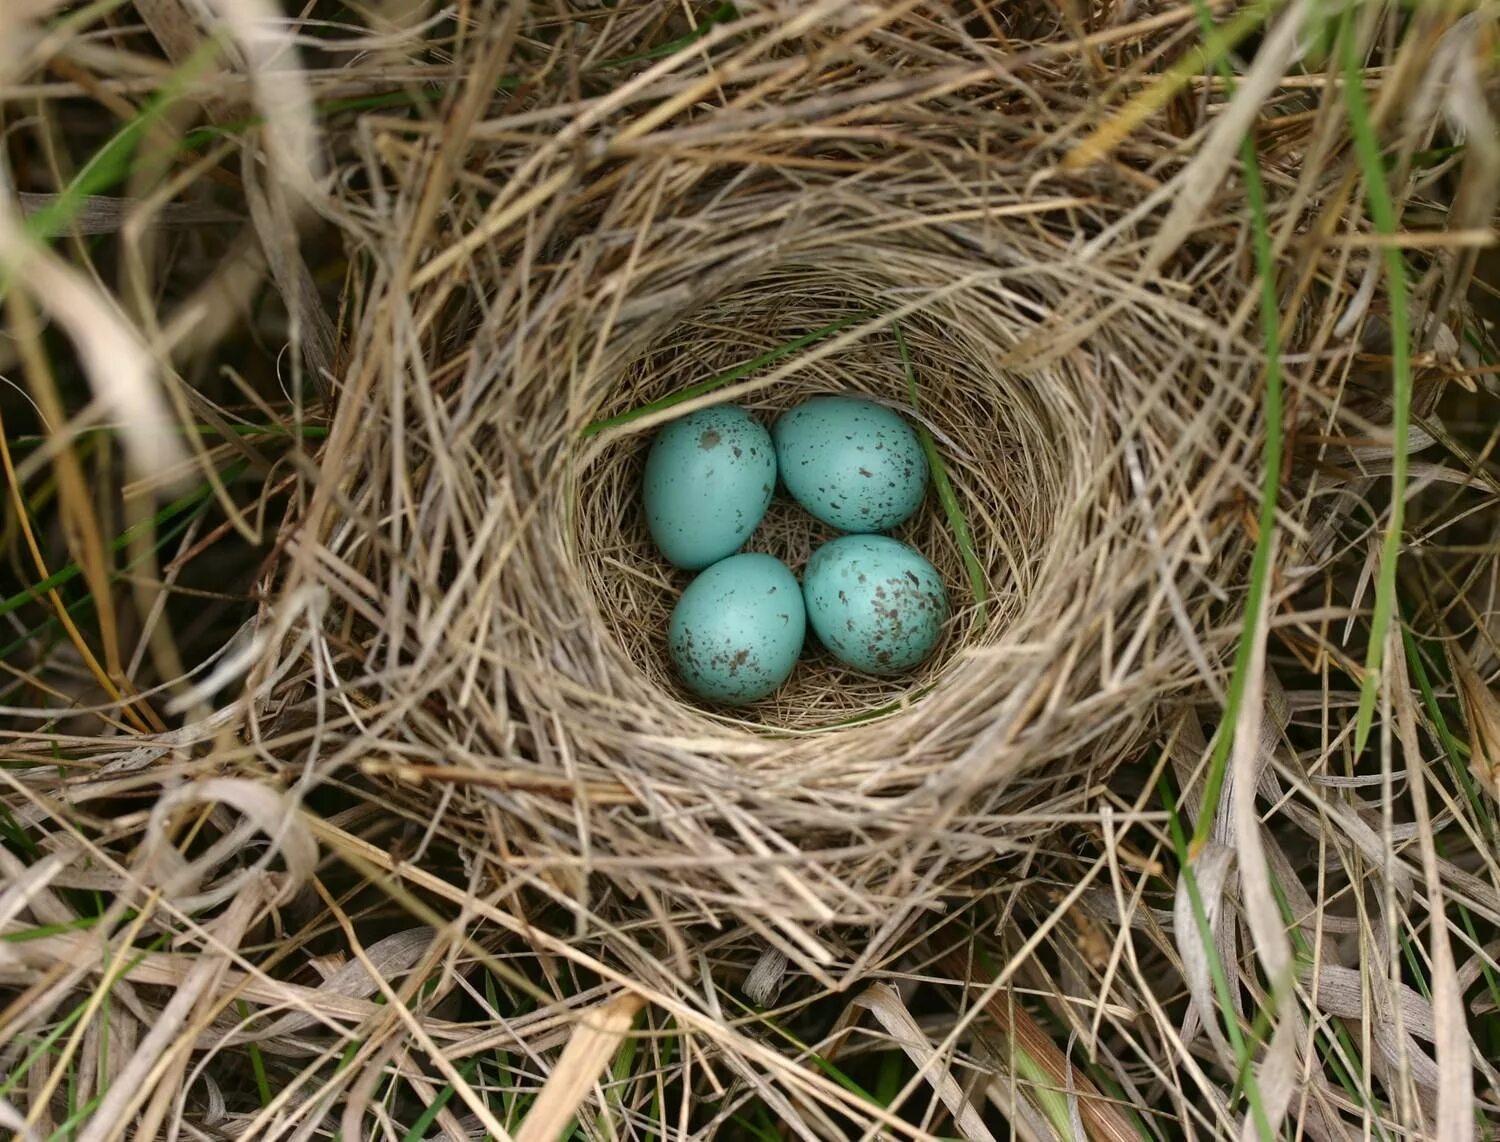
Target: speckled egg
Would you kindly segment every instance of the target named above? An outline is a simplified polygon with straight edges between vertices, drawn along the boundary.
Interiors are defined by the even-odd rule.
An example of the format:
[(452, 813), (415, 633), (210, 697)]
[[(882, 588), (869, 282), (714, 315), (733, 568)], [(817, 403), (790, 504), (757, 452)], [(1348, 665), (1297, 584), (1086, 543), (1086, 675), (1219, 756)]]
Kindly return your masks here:
[(745, 410), (730, 404), (703, 409), (665, 425), (658, 433), (648, 455), (643, 485), (643, 498), (649, 530), (661, 553), (676, 566), (690, 570), (702, 569), (736, 552), (759, 524), (771, 500), (777, 475), (774, 446), (767, 430)]
[(858, 670), (879, 675), (896, 674), (916, 666), (934, 649), (949, 613), (946, 590), (936, 569), (918, 552), (891, 537), (872, 535), (845, 535), (828, 542), (815, 551), (805, 568), (803, 589), (809, 623), (821, 641), (841, 662)]
[(928, 464), (914, 430), (898, 413), (869, 400), (839, 396), (815, 396), (779, 417), (773, 432), (781, 478), (788, 492), (812, 515), (838, 529), (858, 533), (873, 533), (893, 528), (908, 519), (922, 503), (928, 482)]
[(791, 674), (804, 642), (806, 619), (803, 595), (795, 577), (782, 562), (766, 554), (748, 553), (729, 557), (709, 567), (694, 579), (677, 602), (669, 625), (669, 651), (680, 677), (694, 692), (711, 701), (727, 705), (748, 704), (772, 694)]

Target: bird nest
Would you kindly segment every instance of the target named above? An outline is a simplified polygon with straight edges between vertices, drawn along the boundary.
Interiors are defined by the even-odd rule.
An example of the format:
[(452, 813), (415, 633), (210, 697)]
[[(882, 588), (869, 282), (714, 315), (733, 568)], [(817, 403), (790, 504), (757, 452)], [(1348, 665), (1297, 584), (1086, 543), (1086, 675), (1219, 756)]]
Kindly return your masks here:
[[(337, 401), (318, 495), (293, 534), (317, 533), (320, 553), (291, 577), (329, 587), (329, 687), (357, 695), (343, 752), (377, 782), (403, 783), (398, 800), (473, 853), (504, 853), (507, 870), (584, 910), (603, 885), (645, 901), (659, 917), (740, 915), (782, 926), (812, 956), (819, 923), (868, 921), (930, 906), (948, 879), (1005, 847), (1025, 811), (1138, 753), (1166, 698), (1217, 693), (1243, 599), (1263, 437), (1258, 394), (1264, 359), (1247, 324), (1256, 287), (1247, 229), (1187, 224), (1164, 246), (1153, 183), (1102, 165), (1078, 170), (970, 148), (971, 116), (931, 104), (907, 137), (829, 125), (788, 145), (786, 162), (680, 152), (682, 140), (579, 152), (574, 138), (505, 151), (513, 176), (499, 197), (467, 206), (459, 237), (403, 279), (400, 223), (367, 225), (369, 287), (351, 313), (369, 361), (353, 361)], [(886, 679), (854, 673), (813, 647), (780, 692), (749, 708), (713, 709), (684, 690), (665, 651), (668, 616), (686, 581), (651, 546), (640, 502), (641, 469), (654, 428), (703, 405), (735, 401), (763, 418), (823, 391), (881, 400), (929, 430), (949, 486), (898, 531), (943, 574), (954, 610), (935, 653), (914, 673)], [(799, 569), (827, 531), (780, 499), (749, 543)], [(683, 138), (714, 138), (716, 115), (706, 110)]]
[[(979, 235), (939, 226), (903, 225), (886, 237), (878, 233), (896, 216), (865, 195), (843, 202), (835, 184), (800, 232), (783, 231), (775, 252), (721, 268), (716, 242), (735, 237), (727, 226), (695, 214), (691, 221), (713, 234), (698, 296), (675, 305), (642, 280), (638, 328), (612, 333), (608, 352), (621, 364), (603, 369), (578, 404), (594, 421), (570, 427), (581, 440), (567, 462), (567, 502), (546, 510), (576, 520), (556, 563), (577, 569), (590, 622), (618, 689), (672, 737), (720, 736), (753, 743), (754, 765), (828, 788), (838, 773), (878, 797), (911, 788), (914, 765), (929, 782), (935, 758), (964, 758), (1000, 718), (1019, 730), (1015, 716), (1063, 656), (1097, 665), (1110, 621), (1138, 630), (1152, 599), (1142, 588), (1143, 517), (1120, 510), (1130, 499), (1123, 433), (1142, 434), (1135, 447), (1160, 458), (1182, 428), (1182, 392), (1163, 399), (1162, 378), (1186, 372), (1190, 363), (1157, 350), (1158, 365), (1143, 375), (1136, 340), (1180, 349), (1183, 335), (1141, 305), (1128, 307), (1087, 343), (1042, 365), (1027, 365), (1025, 344), (1068, 288), (1025, 239), (1008, 241), (1005, 259), (1037, 259), (1010, 267), (980, 252)], [(784, 687), (749, 712), (705, 710), (675, 678), (665, 649), (668, 615), (692, 575), (673, 571), (654, 549), (644, 524), (639, 491), (650, 427), (700, 405), (732, 398), (770, 420), (793, 404), (823, 391), (860, 395), (899, 409), (931, 432), (953, 497), (933, 496), (896, 534), (934, 562), (957, 606), (940, 645), (918, 671), (888, 679), (858, 673), (815, 647)], [(746, 547), (778, 556), (798, 573), (816, 546), (837, 533), (780, 498)], [(770, 358), (742, 382), (672, 406), (671, 397)], [(1162, 666), (1155, 641), (1121, 678)], [(1012, 755), (998, 768), (976, 767), (990, 779), (1035, 764)], [(1212, 390), (1187, 377), (1180, 389), (1211, 402)], [(783, 360), (780, 355), (827, 330), (841, 331)], [(755, 248), (755, 214), (746, 214), (745, 249)], [(759, 207), (772, 215), (787, 206), (771, 193)], [(682, 243), (675, 226), (661, 227), (667, 249)], [(587, 699), (564, 720), (593, 720)], [(740, 757), (745, 745), (714, 747)], [(1079, 697), (1095, 686), (1080, 676)]]

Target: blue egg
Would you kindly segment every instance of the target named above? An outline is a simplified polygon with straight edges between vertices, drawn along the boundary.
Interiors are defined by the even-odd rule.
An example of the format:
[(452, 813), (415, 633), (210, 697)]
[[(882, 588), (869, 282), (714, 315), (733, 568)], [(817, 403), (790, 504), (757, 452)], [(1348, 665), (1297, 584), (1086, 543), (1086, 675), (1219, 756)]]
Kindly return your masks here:
[(888, 530), (907, 520), (923, 502), (928, 480), (928, 465), (917, 435), (901, 415), (873, 401), (841, 396), (817, 396), (806, 401), (778, 418), (773, 431), (781, 479), (791, 496), (816, 518), (845, 532), (868, 533)]
[(803, 589), (809, 623), (823, 644), (843, 663), (860, 671), (879, 675), (896, 674), (916, 666), (935, 648), (949, 614), (947, 593), (937, 570), (918, 552), (891, 537), (872, 535), (845, 535), (829, 541), (814, 552), (805, 569)]
[(643, 498), (649, 530), (661, 553), (676, 566), (690, 570), (700, 570), (738, 551), (762, 519), (771, 500), (776, 478), (775, 449), (767, 429), (738, 406), (723, 405), (704, 409), (667, 424), (657, 434), (648, 456), (643, 485)]
[(727, 706), (753, 702), (770, 695), (790, 676), (804, 643), (806, 616), (802, 592), (794, 576), (784, 564), (770, 555), (752, 553), (730, 556), (699, 574), (682, 594), (670, 619), (668, 649), (680, 677), (696, 694)]

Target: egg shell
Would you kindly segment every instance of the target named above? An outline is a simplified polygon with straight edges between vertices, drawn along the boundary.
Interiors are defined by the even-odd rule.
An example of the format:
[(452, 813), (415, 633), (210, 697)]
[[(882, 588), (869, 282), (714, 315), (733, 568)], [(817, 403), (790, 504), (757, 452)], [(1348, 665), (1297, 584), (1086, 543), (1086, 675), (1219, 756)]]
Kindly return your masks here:
[(934, 650), (949, 614), (948, 594), (936, 569), (918, 552), (893, 538), (875, 535), (845, 535), (830, 541), (814, 552), (805, 569), (803, 589), (809, 623), (823, 645), (843, 663), (860, 671), (880, 675), (896, 674), (915, 667)]
[(804, 601), (797, 579), (783, 563), (770, 555), (750, 553), (728, 557), (700, 573), (683, 592), (670, 619), (668, 642), (670, 655), (682, 680), (698, 695), (727, 706), (754, 702), (771, 694), (790, 676), (803, 646), (806, 624)]
[(907, 520), (922, 504), (928, 481), (928, 464), (916, 434), (904, 418), (884, 406), (865, 399), (830, 395), (813, 397), (779, 417), (773, 431), (780, 475), (787, 490), (811, 515), (840, 530), (857, 533), (883, 532)]
[(643, 500), (650, 534), (663, 555), (676, 566), (690, 570), (700, 570), (736, 552), (759, 524), (772, 498), (776, 479), (775, 449), (767, 429), (744, 410), (734, 405), (720, 405), (694, 412), (668, 424), (658, 432), (648, 455), (643, 484)]

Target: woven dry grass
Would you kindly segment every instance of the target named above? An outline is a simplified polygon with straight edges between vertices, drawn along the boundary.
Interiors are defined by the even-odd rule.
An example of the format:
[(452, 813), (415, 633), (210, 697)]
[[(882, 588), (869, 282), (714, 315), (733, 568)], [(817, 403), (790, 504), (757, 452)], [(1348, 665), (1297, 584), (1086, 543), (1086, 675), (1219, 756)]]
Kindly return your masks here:
[[(1146, 188), (1104, 171), (1069, 177), (1013, 150), (1019, 96), (994, 109), (934, 95), (952, 80), (911, 65), (898, 97), (882, 104), (862, 71), (812, 86), (814, 108), (790, 100), (754, 114), (700, 108), (582, 169), (566, 128), (551, 147), (494, 150), (494, 161), (523, 163), (481, 215), (455, 223), (484, 246), (439, 254), (412, 282), (379, 273), (365, 303), (390, 381), (339, 403), (326, 481), (343, 492), (338, 510), (298, 524), (298, 549), (317, 541), (322, 568), (292, 561), (291, 585), (327, 587), (357, 652), (334, 657), (375, 707), (403, 715), (336, 731), (375, 773), (387, 762), (490, 773), (481, 793), (513, 854), (584, 900), (594, 871), (673, 910), (756, 915), (798, 959), (823, 959), (813, 926), (835, 920), (877, 923), (925, 909), (944, 881), (991, 854), (996, 822), (1075, 780), (1086, 747), (1097, 765), (1131, 755), (1167, 697), (1218, 690), (1248, 561), (1243, 512), (1256, 482), (1259, 352), (1242, 318), (1244, 237), (1215, 233), (1173, 264), (1174, 278), (1140, 273), (1140, 250), (1154, 232), (1131, 217)], [(973, 603), (959, 612), (939, 653), (914, 677), (878, 683), (814, 662), (761, 708), (736, 719), (699, 708), (674, 684), (662, 649), (667, 615), (681, 585), (651, 552), (637, 507), (640, 454), (654, 424), (708, 402), (733, 399), (770, 412), (814, 391), (858, 392), (910, 407), (892, 319), (910, 342), (923, 419), (939, 439), (988, 584), (988, 623)], [(848, 328), (726, 388), (591, 436), (586, 429), (850, 316)], [(967, 581), (943, 512), (934, 501), (909, 530), (963, 600)], [(754, 541), (800, 563), (814, 537), (787, 513)], [(674, 67), (636, 96), (650, 103), (688, 83)], [(698, 134), (730, 153), (676, 156)], [(526, 187), (569, 184), (526, 210)], [(860, 121), (845, 126), (826, 108), (853, 105)], [(988, 156), (968, 153), (974, 136), (994, 136)], [(391, 265), (399, 251), (375, 248), (371, 267)], [(1030, 123), (1025, 148), (1057, 122)], [(406, 241), (396, 221), (377, 230)]]
[[(78, 448), (101, 405), (52, 394), (37, 318), (12, 296), (9, 333), (48, 441), (7, 472), (28, 491), (59, 471), (58, 544), (86, 570), (100, 623), (61, 641), (25, 629), (11, 690), (1, 920), (26, 938), (1, 944), (4, 1126), (45, 1134), (78, 1113), (70, 1091), (96, 1092), (80, 1136), (341, 1136), (708, 1137), (777, 1119), (798, 1136), (1227, 1136), (1293, 1125), (1319, 1139), (1392, 1131), (1462, 1138), (1462, 1124), (1500, 1112), (1484, 1089), (1500, 892), (1487, 771), (1496, 729), (1495, 407), (1469, 282), (1500, 191), (1483, 51), (1497, 14), (1358, 8), (1348, 28), (1310, 2), (1216, 13), (1245, 40), (1205, 60), (1193, 5), (760, 4), (709, 13), (661, 2), (611, 8), (379, 6), (360, 27), (223, 0), (213, 10), (241, 47), (213, 74), (188, 73), (165, 135), (213, 122), (211, 158), (143, 164), (118, 236), (129, 386), (110, 390), (101, 274), (37, 298), (78, 342), (76, 367), (126, 431), (125, 519), (164, 486), (239, 462), (254, 482), (207, 481), (218, 518), (112, 586), (103, 523), (86, 521), (83, 469), (112, 505), (123, 465)], [(700, 404), (734, 399), (767, 415), (819, 390), (872, 395), (930, 428), (968, 525), (982, 592), (936, 496), (902, 533), (935, 560), (957, 607), (938, 653), (913, 676), (873, 681), (813, 655), (775, 698), (732, 715), (691, 701), (664, 660), (665, 619), (684, 580), (653, 555), (637, 506), (642, 451), (653, 427)], [(84, 23), (0, 43), (13, 100), (113, 99), (196, 59), (203, 28), (177, 0), (137, 0), (114, 49), (92, 47)], [(1375, 739), (1355, 751), (1355, 713), (1391, 463), (1393, 329), (1412, 329), (1415, 378), (1414, 476), (1400, 594), (1412, 651), (1390, 636)], [(1336, 55), (1309, 63), (1333, 33), (1352, 38), (1410, 246), (1410, 312), (1393, 312)], [(1285, 436), (1262, 624), (1243, 629), (1271, 436)], [(782, 506), (751, 543), (799, 565), (823, 533)], [(237, 534), (252, 587), (184, 586), (178, 577)], [(163, 445), (166, 412), (212, 426), (271, 418), (280, 434)], [(209, 598), (239, 629), (173, 638), (166, 600)], [(694, 400), (636, 415), (656, 401), (767, 353), (775, 359)], [(7, 206), (0, 246), (63, 279), (64, 255), (36, 253)], [(1268, 306), (1287, 413), (1268, 433)], [(16, 151), (46, 154), (64, 113), (47, 109)], [(83, 219), (116, 234), (104, 207), (64, 220), (84, 267)], [(260, 370), (215, 390), (207, 379), (237, 353)], [(1265, 202), (1254, 202), (1239, 146), (1253, 137)], [(377, 110), (322, 107), (374, 91), (402, 96)], [(158, 232), (182, 223), (223, 263)], [(265, 278), (278, 308), (245, 314)], [(185, 203), (148, 192), (161, 168)], [(41, 76), (60, 57), (66, 92)]]
[[(1026, 230), (1006, 221), (1006, 204), (977, 227), (943, 219), (976, 194), (919, 178), (898, 185), (899, 200), (837, 180), (811, 179), (736, 196), (727, 209), (683, 203), (684, 221), (656, 226), (650, 244), (679, 262), (702, 296), (684, 304), (643, 257), (627, 305), (651, 318), (613, 334), (601, 375), (580, 392), (576, 407), (616, 417), (841, 321), (854, 326), (838, 340), (736, 385), (737, 399), (768, 418), (816, 392), (855, 393), (914, 414), (933, 432), (974, 543), (982, 584), (977, 597), (952, 527), (936, 495), (898, 535), (934, 560), (961, 609), (934, 655), (914, 676), (880, 680), (845, 669), (821, 654), (760, 708), (733, 720), (702, 711), (675, 681), (664, 651), (668, 615), (688, 576), (671, 574), (646, 537), (638, 500), (643, 447), (651, 437), (634, 423), (563, 448), (558, 497), (538, 504), (541, 516), (578, 519), (539, 559), (578, 571), (590, 635), (609, 659), (610, 686), (637, 711), (631, 717), (654, 736), (726, 738), (697, 750), (704, 758), (735, 756), (731, 772), (775, 775), (785, 788), (847, 785), (877, 797), (909, 789), (1004, 718), (1017, 736), (1054, 739), (1032, 755), (995, 756), (970, 776), (985, 785), (1066, 754), (1076, 737), (1064, 727), (1081, 716), (1064, 707), (1034, 731), (1016, 719), (1064, 656), (1095, 664), (1106, 624), (1127, 625), (1159, 603), (1139, 579), (1140, 523), (1118, 509), (1129, 498), (1122, 433), (1159, 468), (1183, 454), (1206, 464), (1200, 441), (1176, 450), (1167, 442), (1189, 435), (1190, 404), (1213, 385), (1189, 379), (1186, 400), (1171, 391), (1181, 361), (1160, 348), (1183, 340), (1169, 318), (1134, 305), (1091, 347), (1042, 368), (1027, 364), (1021, 344), (1066, 293), (1069, 270), (1053, 262), (1064, 232), (1086, 225), (1083, 212), (1036, 201)], [(750, 543), (800, 569), (816, 545), (836, 533), (781, 500)], [(1171, 684), (1174, 651), (1153, 645), (1142, 664), (1098, 665), (1136, 695), (1121, 706), (1150, 705), (1148, 674)], [(905, 313), (899, 323), (920, 388), (915, 410), (895, 334), (871, 314)], [(777, 228), (773, 251), (721, 266), (726, 246), (754, 250), (767, 225)], [(569, 724), (600, 721), (598, 700), (565, 698)], [(791, 741), (746, 729), (743, 720), (778, 729), (823, 732)], [(533, 381), (557, 392), (568, 380), (538, 370)], [(1205, 442), (1219, 413), (1199, 411)], [(660, 752), (660, 744), (643, 740), (628, 753)], [(1059, 213), (1057, 236), (1036, 219)], [(1005, 247), (1003, 269), (982, 251)], [(589, 355), (587, 346), (564, 349), (564, 359)], [(1123, 407), (1144, 410), (1133, 426)], [(738, 783), (704, 773), (709, 785)], [(690, 247), (684, 228), (704, 236)]]

